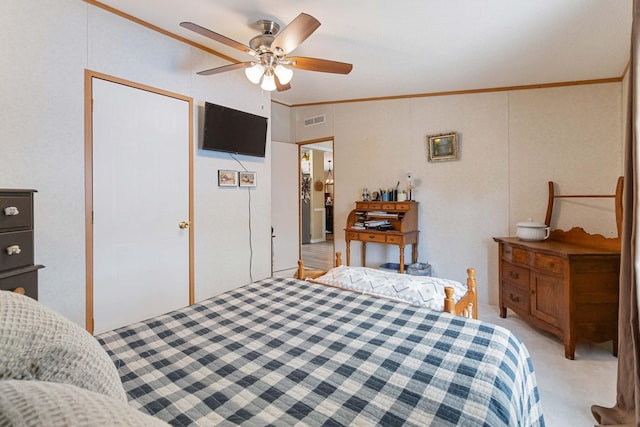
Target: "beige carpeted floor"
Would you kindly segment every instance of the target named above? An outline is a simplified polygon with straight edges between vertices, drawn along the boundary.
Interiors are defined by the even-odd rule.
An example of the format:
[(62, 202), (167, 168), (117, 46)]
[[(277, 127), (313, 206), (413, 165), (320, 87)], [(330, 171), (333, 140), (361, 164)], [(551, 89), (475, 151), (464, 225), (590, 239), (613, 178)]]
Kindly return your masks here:
[(502, 326), (510, 330), (524, 342), (530, 353), (536, 374), (546, 423), (548, 427), (581, 426), (593, 426), (595, 422), (591, 415), (590, 408), (592, 404), (611, 406), (615, 403), (617, 364), (617, 358), (612, 355), (612, 342), (598, 344), (578, 343), (573, 361), (564, 358), (564, 346), (558, 338), (528, 325), (512, 312), (508, 311), (506, 319), (500, 318), (498, 307), (480, 304), (479, 319)]

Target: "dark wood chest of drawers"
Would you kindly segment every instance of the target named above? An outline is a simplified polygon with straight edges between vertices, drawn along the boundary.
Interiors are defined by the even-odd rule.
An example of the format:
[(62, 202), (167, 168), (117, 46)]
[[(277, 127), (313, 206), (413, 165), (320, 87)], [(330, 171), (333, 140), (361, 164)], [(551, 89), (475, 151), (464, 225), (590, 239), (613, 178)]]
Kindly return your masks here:
[(564, 341), (566, 359), (574, 359), (576, 342), (581, 341), (601, 342), (613, 340), (613, 353), (617, 353), (617, 331), (620, 254), (617, 250), (586, 246), (550, 240), (539, 242), (528, 242), (513, 238), (493, 238), (499, 245), (499, 301), (501, 317), (506, 317), (507, 309), (511, 309), (526, 321), (539, 328), (554, 334)]
[(37, 276), (38, 270), (44, 266), (34, 264), (33, 206), (33, 199), (35, 190), (24, 190), (0, 189), (0, 290), (8, 290), (25, 294), (35, 299), (38, 299), (38, 281)]

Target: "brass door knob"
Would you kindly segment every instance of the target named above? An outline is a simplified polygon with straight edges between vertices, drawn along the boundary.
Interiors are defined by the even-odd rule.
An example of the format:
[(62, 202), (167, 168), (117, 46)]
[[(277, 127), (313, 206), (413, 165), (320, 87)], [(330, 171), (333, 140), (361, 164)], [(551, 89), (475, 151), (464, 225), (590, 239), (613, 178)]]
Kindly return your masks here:
[(185, 229), (189, 228), (189, 223), (185, 221), (181, 221), (179, 224), (179, 228), (181, 229)]

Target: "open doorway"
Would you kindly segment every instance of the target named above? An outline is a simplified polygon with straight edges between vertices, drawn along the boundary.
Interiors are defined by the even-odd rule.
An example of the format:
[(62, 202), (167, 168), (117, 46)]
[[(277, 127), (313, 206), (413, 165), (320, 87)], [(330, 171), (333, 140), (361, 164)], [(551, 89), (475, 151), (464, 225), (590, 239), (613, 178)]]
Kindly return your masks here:
[(333, 211), (335, 190), (333, 152), (333, 138), (299, 143), (299, 173), (300, 190), (299, 194), (300, 256), (306, 268), (327, 270), (333, 266), (335, 249), (334, 244), (334, 228)]

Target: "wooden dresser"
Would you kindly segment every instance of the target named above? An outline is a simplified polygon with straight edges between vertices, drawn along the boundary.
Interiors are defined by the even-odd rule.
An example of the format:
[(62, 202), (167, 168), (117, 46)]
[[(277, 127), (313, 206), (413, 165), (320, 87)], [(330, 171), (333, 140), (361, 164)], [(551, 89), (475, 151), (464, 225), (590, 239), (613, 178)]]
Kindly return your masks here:
[[(564, 343), (566, 359), (574, 359), (576, 342), (581, 341), (601, 342), (613, 340), (613, 353), (617, 354), (617, 333), (620, 251), (606, 247), (586, 246), (564, 241), (549, 240), (537, 242), (522, 241), (517, 238), (495, 238), (499, 245), (499, 297), (500, 317), (506, 317), (507, 309), (513, 310), (524, 320), (559, 337)], [(579, 229), (573, 229), (566, 233), (580, 233)]]
[(44, 266), (34, 264), (33, 206), (33, 197), (36, 190), (24, 190), (0, 189), (0, 290), (8, 290), (24, 294), (33, 298), (38, 299), (38, 281), (37, 276), (38, 270)]
[[(400, 273), (404, 273), (404, 259), (405, 245), (412, 244), (412, 263), (416, 263), (418, 258), (418, 202), (405, 201), (407, 202), (356, 202), (356, 209), (351, 211), (347, 219), (345, 232), (346, 244), (346, 265), (350, 265), (350, 244), (353, 240), (362, 242), (361, 259), (361, 265), (366, 267), (366, 243), (374, 243), (398, 245), (400, 253), (399, 258)], [(388, 220), (393, 229), (383, 231), (372, 229), (357, 229), (355, 224), (367, 220)]]
[(614, 198), (617, 233), (617, 237), (607, 238), (598, 234), (590, 234), (578, 226), (566, 231), (558, 229), (551, 231), (548, 239), (541, 241), (526, 241), (513, 237), (493, 237), (499, 245), (499, 296), (500, 316), (505, 318), (509, 308), (526, 321), (563, 339), (566, 358), (574, 360), (576, 343), (580, 341), (601, 342), (612, 340), (613, 354), (617, 356), (620, 259), (622, 220), (623, 213), (622, 198), (624, 183), (623, 177), (618, 177), (615, 194), (603, 195), (558, 195), (555, 191), (555, 184), (550, 180), (548, 186), (549, 192), (547, 209), (544, 223), (549, 227), (552, 220), (555, 200), (565, 198)]

